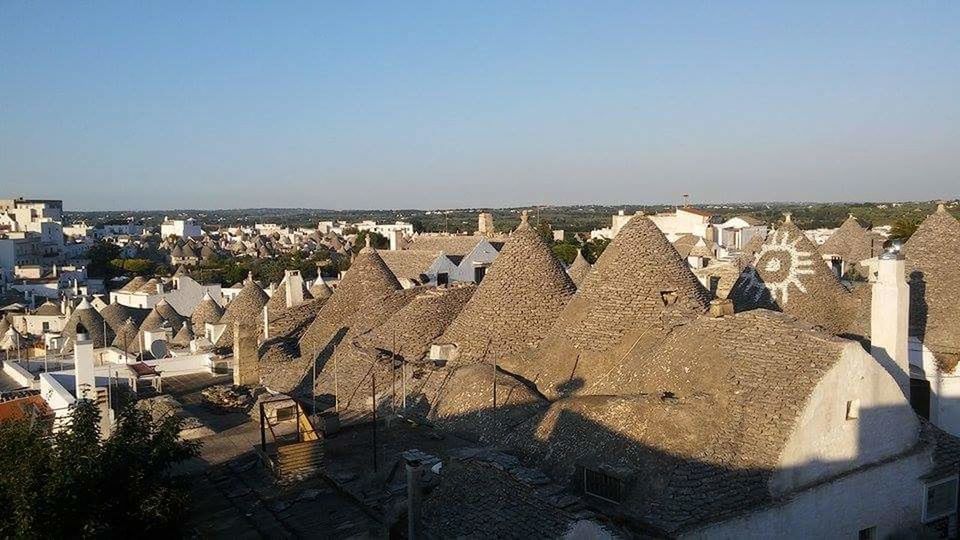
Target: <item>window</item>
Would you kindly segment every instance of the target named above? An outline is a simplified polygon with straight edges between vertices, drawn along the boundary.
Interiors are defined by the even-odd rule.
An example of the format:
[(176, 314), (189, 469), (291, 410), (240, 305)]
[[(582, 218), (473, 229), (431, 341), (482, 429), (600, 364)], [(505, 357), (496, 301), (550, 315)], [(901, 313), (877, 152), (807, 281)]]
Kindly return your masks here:
[(910, 378), (910, 403), (917, 415), (929, 420), (930, 418), (930, 405), (931, 389), (929, 381)]
[(296, 406), (288, 406), (286, 407), (281, 407), (276, 409), (276, 418), (278, 422), (280, 422), (294, 419), (296, 416)]
[(42, 331), (45, 333), (49, 331), (50, 327), (50, 323), (48, 322), (43, 322), (42, 325)]
[(477, 285), (482, 281), (485, 276), (486, 271), (487, 267), (482, 266), (474, 268), (474, 280)]
[(618, 503), (623, 500), (625, 492), (625, 484), (623, 480), (599, 470), (583, 467), (582, 472), (583, 492), (588, 495), (594, 496), (607, 501)]
[(664, 306), (670, 306), (676, 303), (678, 296), (677, 292), (674, 290), (668, 290), (666, 291), (661, 291), (661, 298)]
[(709, 279), (709, 289), (712, 295), (712, 296), (716, 296), (719, 287), (720, 277), (716, 276), (711, 276)]
[(437, 285), (439, 286), (443, 286), (448, 285), (449, 281), (449, 277), (448, 273), (444, 272), (442, 272), (437, 274)]
[(851, 400), (846, 402), (846, 420), (853, 420), (859, 418), (860, 400)]
[(956, 475), (927, 485), (925, 487), (923, 506), (923, 521), (926, 523), (951, 514), (956, 512), (957, 508), (957, 494), (958, 480)]
[(858, 540), (876, 540), (877, 536), (877, 531), (875, 526), (873, 527), (865, 528), (860, 530), (858, 534)]

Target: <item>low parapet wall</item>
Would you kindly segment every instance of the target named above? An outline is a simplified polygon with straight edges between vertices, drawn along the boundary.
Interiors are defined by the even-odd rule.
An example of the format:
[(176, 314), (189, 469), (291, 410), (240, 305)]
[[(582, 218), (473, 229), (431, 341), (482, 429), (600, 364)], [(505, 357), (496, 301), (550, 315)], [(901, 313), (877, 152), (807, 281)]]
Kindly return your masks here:
[(2, 362), (2, 371), (8, 376), (24, 387), (29, 388), (35, 388), (33, 374), (26, 369), (14, 362), (9, 360)]

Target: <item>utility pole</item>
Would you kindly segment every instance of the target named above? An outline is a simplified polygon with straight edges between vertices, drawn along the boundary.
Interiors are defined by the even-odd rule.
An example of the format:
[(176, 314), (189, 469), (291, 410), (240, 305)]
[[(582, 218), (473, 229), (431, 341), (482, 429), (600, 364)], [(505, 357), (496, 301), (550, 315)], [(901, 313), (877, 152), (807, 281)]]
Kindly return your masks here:
[(495, 410), (497, 406), (497, 364), (496, 357), (494, 357), (493, 362), (493, 409)]
[(377, 412), (376, 393), (375, 370), (371, 370), (372, 409), (373, 415), (373, 431), (372, 442), (374, 473), (378, 472), (377, 447)]

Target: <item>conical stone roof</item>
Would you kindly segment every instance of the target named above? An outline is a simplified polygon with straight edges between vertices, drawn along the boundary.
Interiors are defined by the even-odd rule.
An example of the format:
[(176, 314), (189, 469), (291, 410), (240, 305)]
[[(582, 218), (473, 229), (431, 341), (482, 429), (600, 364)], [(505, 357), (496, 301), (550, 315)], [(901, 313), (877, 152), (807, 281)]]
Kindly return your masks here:
[(159, 279), (155, 278), (151, 278), (140, 286), (136, 291), (137, 292), (149, 294), (157, 294), (157, 287), (162, 283)]
[(194, 335), (191, 329), (191, 325), (189, 321), (185, 321), (182, 325), (180, 329), (175, 335), (171, 341), (176, 345), (187, 346), (194, 339)]
[(174, 309), (165, 299), (161, 299), (155, 306), (154, 308), (172, 328), (174, 332), (177, 332), (182, 326), (184, 322), (185, 318)]
[[(275, 287), (266, 306), (270, 314), (276, 314), (283, 310), (287, 309), (286, 300), (286, 292), (289, 285), (285, 276), (281, 281), (279, 285)], [(301, 284), (304, 302), (312, 299), (312, 297), (305, 284)]]
[(368, 246), (361, 250), (333, 294), (322, 307), (315, 320), (301, 338), (301, 350), (306, 354), (315, 355), (326, 346), (329, 341), (348, 321), (357, 311), (366, 299), (383, 296), (401, 289), (401, 285), (379, 255), (376, 250)]
[(919, 337), (936, 356), (941, 368), (948, 372), (953, 371), (960, 357), (960, 265), (960, 223), (941, 204), (936, 211), (925, 219), (903, 247), (902, 251), (906, 260), (907, 272), (911, 295), (910, 312), (910, 334)]
[(587, 275), (592, 269), (592, 265), (583, 257), (582, 253), (578, 248), (576, 258), (567, 270), (567, 272), (574, 284), (579, 287)]
[(834, 255), (840, 257), (846, 264), (854, 269), (859, 262), (879, 255), (882, 251), (884, 240), (877, 234), (871, 232), (861, 225), (851, 213), (844, 222), (827, 240), (818, 250), (822, 255)]
[(120, 349), (128, 353), (136, 353), (139, 349), (139, 329), (134, 319), (128, 318), (118, 330), (114, 339), (113, 338), (112, 346)]
[(760, 308), (776, 310), (795, 316), (830, 333), (841, 334), (851, 329), (857, 316), (858, 302), (843, 286), (835, 274), (827, 265), (814, 245), (788, 217), (780, 228), (769, 233), (766, 240), (755, 256), (753, 264), (745, 268), (729, 295), (738, 311)]
[(156, 330), (164, 326), (167, 322), (159, 311), (154, 307), (143, 321), (140, 325), (140, 331), (151, 331)]
[(129, 292), (135, 292), (148, 281), (146, 278), (141, 276), (136, 276), (119, 289), (120, 291)]
[(131, 309), (121, 304), (114, 302), (104, 307), (100, 312), (101, 316), (107, 324), (108, 332), (107, 341), (112, 342), (113, 338), (127, 320), (133, 317), (133, 313)]
[(45, 316), (57, 316), (61, 315), (60, 307), (47, 299), (34, 313), (34, 315)]
[(318, 275), (317, 279), (310, 288), (309, 291), (313, 298), (320, 299), (328, 298), (334, 293), (325, 282), (322, 277)]
[(710, 296), (670, 242), (649, 218), (638, 215), (630, 219), (604, 251), (537, 351), (530, 353), (531, 359), (515, 367), (517, 373), (535, 383), (540, 391), (549, 397), (572, 394), (587, 386), (614, 367), (629, 350), (644, 339), (655, 340), (675, 325), (683, 324), (706, 311)]
[(233, 347), (233, 325), (235, 320), (252, 321), (258, 321), (264, 307), (269, 300), (265, 292), (252, 279), (247, 281), (236, 298), (228, 304), (218, 324), (226, 324), (226, 327), (215, 345), (219, 347)]
[(207, 323), (214, 324), (218, 323), (224, 312), (223, 308), (206, 292), (203, 298), (191, 315), (191, 321), (194, 328), (200, 329), (204, 329)]
[(456, 344), (461, 362), (495, 361), (505, 366), (528, 348), (536, 346), (544, 337), (576, 289), (561, 263), (537, 232), (527, 224), (525, 213), (521, 222), (490, 267), (485, 277), (470, 300), (437, 343)]
[(104, 331), (105, 322), (99, 312), (91, 306), (85, 298), (74, 310), (64, 327), (62, 335), (65, 339), (63, 350), (68, 351), (72, 350), (76, 340), (76, 334), (75, 330), (78, 323), (82, 323), (87, 330), (88, 338), (92, 340), (95, 348), (101, 348), (106, 346), (106, 337)]

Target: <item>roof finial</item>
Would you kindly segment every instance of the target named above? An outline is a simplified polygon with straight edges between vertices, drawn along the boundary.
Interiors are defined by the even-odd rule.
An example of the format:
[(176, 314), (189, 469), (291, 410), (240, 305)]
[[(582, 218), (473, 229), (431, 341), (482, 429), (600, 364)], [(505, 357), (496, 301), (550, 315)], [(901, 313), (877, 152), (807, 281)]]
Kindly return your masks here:
[(367, 234), (365, 237), (366, 248), (370, 248), (371, 244), (371, 238), (370, 234)]
[(785, 223), (789, 223), (792, 222), (792, 213), (790, 212), (785, 212), (784, 215), (784, 221)]
[(248, 271), (247, 280), (248, 282), (252, 282), (253, 280), (253, 276), (252, 271)]
[(528, 211), (524, 209), (521, 213), (521, 219), (520, 224), (521, 226), (526, 225), (528, 225)]
[(946, 212), (946, 208), (945, 203), (943, 200), (938, 200), (937, 212)]

